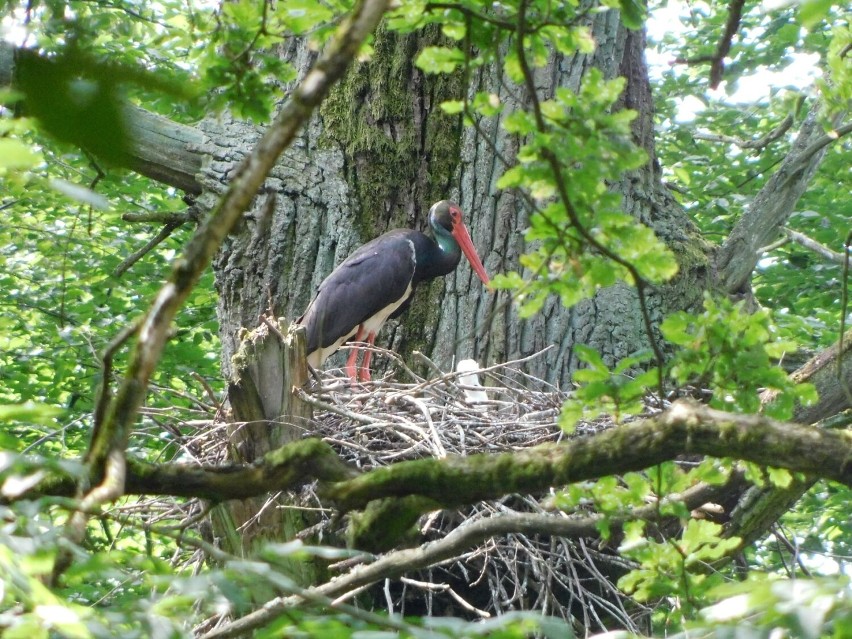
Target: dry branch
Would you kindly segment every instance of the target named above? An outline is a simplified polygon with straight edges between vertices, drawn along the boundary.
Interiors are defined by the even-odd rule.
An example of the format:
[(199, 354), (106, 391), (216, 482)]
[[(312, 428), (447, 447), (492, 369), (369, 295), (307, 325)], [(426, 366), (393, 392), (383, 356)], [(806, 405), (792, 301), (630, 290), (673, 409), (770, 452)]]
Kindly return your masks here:
[[(499, 513), (488, 510), (469, 518), (445, 536), (416, 548), (400, 550), (386, 554), (368, 565), (357, 566), (345, 575), (308, 590), (309, 594), (332, 598), (337, 602), (344, 601), (362, 589), (386, 579), (391, 579), (451, 560), (464, 559), (465, 553), (492, 538), (508, 535), (537, 537), (547, 535), (570, 538), (595, 537), (600, 533), (596, 525), (602, 517), (595, 515), (584, 517), (570, 517), (561, 513), (521, 513), (513, 512)], [(235, 636), (265, 625), (288, 610), (298, 606), (305, 598), (298, 596), (285, 596), (266, 602), (262, 608), (206, 635), (202, 639), (221, 639)], [(680, 502), (688, 509), (696, 508), (708, 501), (707, 487), (689, 489), (681, 495), (669, 495), (664, 501), (668, 503)], [(654, 521), (659, 519), (660, 508), (655, 504), (634, 511), (630, 517), (612, 517), (609, 522), (614, 532), (627, 520), (643, 519)], [(589, 566), (595, 563), (591, 558), (587, 558)], [(631, 627), (629, 619), (625, 618), (626, 626)], [(530, 555), (536, 555), (535, 551), (528, 550)]]

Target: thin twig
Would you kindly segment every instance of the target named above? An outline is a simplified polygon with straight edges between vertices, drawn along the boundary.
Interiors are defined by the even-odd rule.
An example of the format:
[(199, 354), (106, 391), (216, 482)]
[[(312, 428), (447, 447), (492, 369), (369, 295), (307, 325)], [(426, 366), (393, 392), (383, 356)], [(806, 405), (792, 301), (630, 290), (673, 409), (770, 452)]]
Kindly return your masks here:
[(113, 271), (112, 277), (119, 278), (137, 262), (170, 236), (183, 222), (178, 223), (168, 223), (162, 227), (157, 235), (152, 238), (141, 247), (135, 251), (121, 262)]
[(712, 134), (699, 132), (693, 133), (693, 138), (700, 140), (732, 144), (744, 149), (760, 150), (767, 146), (781, 137), (790, 129), (794, 121), (793, 114), (788, 114), (777, 127), (760, 138), (751, 140), (746, 140), (730, 136), (719, 134)]
[(835, 251), (811, 238), (799, 232), (784, 227), (782, 231), (789, 239), (806, 248), (816, 253), (829, 261), (839, 264), (844, 264), (849, 251), (847, 250), (845, 255)]

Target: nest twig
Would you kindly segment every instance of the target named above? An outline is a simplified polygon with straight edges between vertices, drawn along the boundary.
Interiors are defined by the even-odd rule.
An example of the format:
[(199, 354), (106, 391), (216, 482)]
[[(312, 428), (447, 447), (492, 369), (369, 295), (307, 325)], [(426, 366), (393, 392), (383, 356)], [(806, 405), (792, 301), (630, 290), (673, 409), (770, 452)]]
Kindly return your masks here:
[[(332, 445), (343, 459), (364, 471), (409, 459), (513, 451), (560, 440), (566, 436), (556, 423), (566, 395), (541, 380), (523, 373), (515, 362), (487, 368), (484, 377), (488, 401), (467, 401), (465, 391), (479, 390), (459, 384), (461, 373), (442, 373), (426, 380), (411, 374), (412, 383), (399, 382), (391, 375), (353, 387), (340, 369), (323, 373), (321, 387), (313, 389), (308, 398), (315, 406), (313, 436), (319, 436)], [(447, 614), (470, 618), (483, 618), (513, 610), (532, 610), (569, 619), (581, 632), (619, 628), (640, 632), (649, 612), (617, 589), (615, 580), (628, 569), (623, 560), (598, 548), (598, 540), (571, 539), (540, 535), (513, 534), (490, 540), (434, 567), (377, 586), (372, 601), (385, 606), (389, 613), (418, 615)], [(544, 513), (547, 509), (536, 497), (512, 495), (497, 501), (479, 503), (459, 511), (442, 511), (422, 518), (421, 533), (424, 541), (442, 538), (461, 523), (507, 513)], [(573, 436), (593, 434), (614, 425), (609, 418), (579, 424)], [(429, 361), (432, 372), (439, 370)]]
[[(427, 379), (416, 374), (395, 355), (376, 349), (396, 365), (396, 375), (409, 381), (401, 383), (393, 373), (354, 387), (339, 368), (323, 372), (316, 387), (302, 392), (303, 399), (314, 405), (314, 427), (304, 435), (322, 438), (336, 449), (342, 459), (364, 471), (410, 459), (520, 450), (567, 437), (556, 422), (567, 395), (543, 381), (523, 373), (517, 361), (490, 367), (482, 373), (488, 401), (468, 401), (465, 391), (477, 390), (460, 383), (461, 373), (444, 373), (420, 354), (432, 376)], [(374, 607), (385, 607), (389, 613), (411, 615), (449, 615), (470, 618), (484, 618), (514, 610), (532, 610), (569, 619), (580, 634), (619, 628), (641, 632), (650, 612), (619, 591), (614, 583), (629, 567), (623, 559), (601, 547), (599, 540), (513, 533), (487, 541), (437, 565), (376, 585), (369, 599)], [(219, 464), (227, 458), (227, 431), (219, 405), (188, 409), (185, 421), (173, 430), (182, 460)], [(510, 495), (500, 500), (479, 503), (458, 511), (440, 511), (424, 517), (419, 525), (423, 541), (441, 539), (461, 523), (503, 514), (549, 512), (539, 497)], [(205, 511), (197, 499), (182, 503), (160, 500), (140, 500), (132, 508), (150, 508), (146, 521), (152, 524), (180, 521), (182, 525), (196, 524)], [(311, 486), (293, 498), (297, 504), (317, 510), (319, 522), (299, 536), (324, 539), (338, 535), (340, 523)], [(579, 424), (573, 436), (593, 434), (614, 425), (609, 418)], [(174, 561), (199, 566), (198, 553), (190, 548)], [(154, 410), (146, 417), (155, 422), (163, 421)]]

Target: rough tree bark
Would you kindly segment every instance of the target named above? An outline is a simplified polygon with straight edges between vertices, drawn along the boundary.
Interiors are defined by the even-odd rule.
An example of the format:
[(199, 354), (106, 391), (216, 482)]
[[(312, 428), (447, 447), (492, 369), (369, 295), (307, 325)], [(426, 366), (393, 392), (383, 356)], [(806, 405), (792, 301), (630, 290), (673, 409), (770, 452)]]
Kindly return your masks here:
[[(423, 74), (411, 63), (429, 35), (406, 37), (384, 32), (376, 37), (374, 58), (337, 87), (297, 146), (290, 150), (268, 181), (241, 233), (234, 237), (215, 263), (226, 373), (238, 328), (255, 326), (261, 313), (271, 305), (277, 314), (293, 318), (301, 313), (320, 280), (356, 246), (396, 225), (425, 227), (424, 215), (432, 201), (451, 196), (461, 204), (486, 267), (492, 273), (518, 268), (518, 258), (524, 248), (525, 210), (523, 200), (511, 193), (498, 193), (493, 185), (503, 169), (491, 148), (508, 157), (520, 142), (502, 131), (499, 119), (485, 122), (479, 132), (461, 128), (459, 119), (442, 113), (436, 106), (443, 100), (461, 97), (459, 79), (437, 79)], [(528, 372), (556, 385), (566, 383), (577, 364), (570, 351), (575, 342), (593, 345), (611, 362), (648, 346), (634, 290), (624, 285), (601, 291), (596, 298), (567, 311), (553, 298), (536, 318), (522, 322), (504, 296), (486, 293), (464, 263), (455, 273), (423, 291), (400, 325), (386, 327), (379, 341), (407, 353), (417, 349), (429, 355), (441, 368), (450, 369), (455, 359), (474, 357), (487, 364), (527, 356), (552, 344), (558, 347), (526, 364)], [(656, 161), (614, 185), (624, 196), (625, 209), (648, 224), (675, 249), (681, 264), (681, 274), (672, 284), (651, 293), (651, 315), (656, 322), (672, 309), (692, 308), (708, 285), (708, 249), (695, 228), (662, 185)], [(623, 105), (641, 110), (634, 129), (637, 142), (654, 158), (651, 95), (643, 56), (644, 35), (624, 29), (614, 11), (596, 15), (591, 26), (599, 47), (592, 56), (556, 57), (536, 75), (546, 97), (558, 86), (577, 88), (586, 70), (597, 65), (609, 79), (623, 74), (629, 79)], [(213, 198), (232, 165), (258, 135), (252, 126), (222, 118), (201, 123), (213, 161), (206, 169), (204, 197)], [(529, 97), (508, 88), (501, 70), (481, 69), (469, 90), (494, 92), (505, 106), (506, 114), (526, 103)], [(303, 67), (311, 55), (295, 44), (285, 54)], [(272, 215), (260, 213), (267, 206)]]
[[(438, 35), (427, 33), (404, 37), (381, 31), (374, 41), (374, 59), (355, 68), (335, 90), (270, 175), (238, 231), (226, 243), (214, 262), (218, 290), (223, 372), (231, 378), (240, 328), (255, 329), (266, 311), (292, 319), (300, 314), (319, 282), (358, 245), (392, 227), (425, 227), (424, 215), (433, 201), (450, 196), (461, 204), (486, 268), (492, 273), (518, 268), (518, 258), (524, 248), (525, 204), (520, 196), (494, 188), (501, 171), (500, 156), (511, 157), (521, 142), (502, 131), (499, 118), (483, 122), (478, 131), (461, 127), (460, 120), (438, 110), (439, 102), (482, 90), (496, 94), (505, 106), (504, 115), (527, 104), (529, 97), (506, 81), (497, 65), (477, 70), (470, 86), (462, 86), (462, 77), (440, 78), (424, 75), (412, 65), (418, 51)], [(652, 98), (644, 58), (644, 33), (625, 30), (614, 10), (591, 17), (591, 30), (599, 48), (591, 55), (555, 56), (536, 75), (537, 86), (546, 99), (559, 85), (576, 89), (589, 68), (599, 67), (606, 78), (627, 77), (623, 106), (638, 110), (634, 138), (653, 160), (611, 186), (623, 196), (624, 210), (649, 225), (676, 253), (681, 271), (673, 281), (650, 292), (649, 309), (655, 323), (671, 311), (695, 308), (706, 289), (744, 296), (759, 249), (788, 217), (822, 155), (815, 147), (821, 134), (812, 116), (803, 125), (797, 143), (775, 180), (770, 180), (719, 252), (707, 243), (661, 182), (654, 150)], [(566, 385), (577, 364), (571, 348), (578, 343), (594, 346), (609, 364), (648, 345), (634, 289), (618, 285), (569, 310), (550, 299), (537, 317), (522, 321), (505, 298), (484, 292), (464, 263), (454, 274), (427, 287), (399, 325), (387, 327), (378, 341), (402, 351), (422, 350), (444, 369), (452, 367), (454, 358), (475, 357), (485, 364), (527, 356), (551, 344), (558, 347), (524, 364), (528, 373), (555, 384)], [(260, 136), (259, 128), (224, 114), (199, 123), (200, 140), (183, 128), (174, 131), (187, 146), (174, 145), (186, 170), (157, 177), (198, 194), (198, 207), (212, 208), (241, 160)], [(299, 42), (291, 42), (280, 52), (298, 68), (306, 69), (317, 55)], [(137, 168), (156, 176), (157, 168), (176, 164), (158, 160), (156, 147), (139, 146)], [(257, 433), (257, 450), (274, 449), (296, 433), (268, 429)], [(162, 122), (149, 120), (137, 130), (169, 137)], [(0, 55), (0, 83), (5, 78)]]

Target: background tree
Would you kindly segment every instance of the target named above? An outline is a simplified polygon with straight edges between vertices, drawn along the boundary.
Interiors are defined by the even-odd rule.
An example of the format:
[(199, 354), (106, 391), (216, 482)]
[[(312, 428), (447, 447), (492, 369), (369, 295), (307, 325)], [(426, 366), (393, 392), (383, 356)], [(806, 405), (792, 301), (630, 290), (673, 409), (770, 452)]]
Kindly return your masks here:
[[(198, 370), (219, 347), (212, 332), (209, 289), (192, 286), (225, 230), (240, 221), (214, 260), (223, 370), (231, 378), (241, 328), (255, 328), (266, 310), (289, 317), (299, 314), (319, 280), (356, 245), (390, 227), (420, 224), (430, 201), (451, 195), (468, 211), (474, 237), (490, 271), (505, 273), (500, 286), (515, 290), (516, 305), (478, 293), (464, 267), (446, 285), (435, 283), (391, 341), (403, 354), (419, 348), (447, 370), (455, 357), (473, 355), (489, 363), (530, 355), (553, 342), (558, 348), (523, 364), (523, 371), (563, 386), (582, 365), (574, 381), (587, 382), (565, 409), (563, 423), (598, 412), (630, 413), (648, 385), (699, 383), (710, 390), (715, 408), (790, 418), (795, 402), (811, 394), (768, 364), (789, 347), (765, 314), (745, 315), (755, 300), (783, 310), (783, 335), (823, 346), (837, 338), (831, 306), (837, 305), (846, 219), (833, 194), (842, 193), (849, 174), (816, 171), (825, 154), (840, 164), (839, 138), (848, 133), (849, 32), (827, 7), (804, 5), (800, 16), (813, 31), (799, 29), (791, 9), (768, 17), (734, 4), (692, 24), (709, 50), (678, 50), (687, 72), (663, 74), (662, 147), (656, 147), (651, 87), (642, 56), (645, 46), (640, 8), (625, 2), (619, 12), (524, 2), (485, 10), (477, 4), (403, 6), (375, 33), (366, 62), (339, 84), (268, 176), (241, 160), (271, 164), (270, 145), (282, 147), (287, 125), (298, 122), (300, 105), (317, 106), (301, 79), (348, 6), (227, 4), (215, 15), (174, 6), (114, 9), (74, 4), (72, 21), (54, 7), (27, 7), (41, 52), (18, 55), (16, 83), (44, 131), (179, 188), (192, 196), (190, 209), (150, 184), (97, 169), (92, 186), (117, 202), (132, 202), (126, 220), (164, 225), (153, 238), (129, 236), (123, 226), (88, 209), (110, 203), (73, 183), (85, 161), (68, 159), (69, 147), (26, 145), (30, 123), (6, 117), (5, 168), (12, 219), (6, 253), (11, 314), (6, 401), (66, 402), (79, 412), (68, 428), (78, 449), (94, 402), (84, 358), (59, 345), (56, 337), (99, 349), (141, 298), (155, 297), (156, 286), (140, 269), (158, 267), (146, 249), (131, 257), (128, 245), (180, 241), (181, 224), (208, 218), (143, 323), (112, 343), (101, 400), (93, 409), (96, 434), (88, 459), (93, 484), (110, 477), (111, 454), (123, 458), (134, 417), (173, 315), (185, 299), (197, 310), (180, 315), (181, 349), (169, 349), (160, 369), (167, 407), (203, 408), (204, 402), (182, 367)], [(784, 47), (821, 50), (830, 69), (816, 102), (803, 101), (793, 91), (776, 95), (746, 134), (732, 136), (732, 122), (753, 122), (721, 104), (697, 118), (710, 132), (673, 125), (678, 100), (708, 81), (719, 81), (735, 34), (751, 29), (771, 35), (738, 44), (727, 78), (740, 61), (775, 61)], [(121, 134), (119, 90), (155, 109), (167, 108), (158, 88), (177, 94), (183, 55), (209, 84), (224, 87), (211, 101), (231, 108), (190, 128), (131, 110), (129, 136)], [(813, 246), (832, 263), (808, 271), (808, 291), (791, 300), (802, 249), (778, 245), (779, 257), (762, 257), (783, 224), (796, 220), (818, 238), (816, 244), (791, 229), (783, 232), (797, 246)], [(672, 558), (635, 528), (624, 533), (652, 550), (632, 556), (643, 567), (624, 584), (646, 598), (672, 593), (652, 576)], [(6, 573), (25, 585), (11, 595), (23, 606), (11, 622), (20, 633), (45, 620), (44, 609), (55, 601), (10, 563)], [(694, 561), (716, 558), (738, 546), (720, 541), (718, 529), (688, 525), (678, 552)], [(252, 460), (301, 434), (299, 430), (260, 428), (243, 440), (238, 458)], [(107, 413), (112, 368), (126, 365), (118, 345), (135, 333), (139, 344), (130, 356), (128, 380)], [(35, 484), (32, 458), (14, 457), (6, 472), (19, 482), (3, 492), (13, 498)], [(264, 137), (246, 116), (263, 121), (280, 88), (296, 96)], [(18, 439), (56, 453), (56, 439), (32, 428), (15, 431), (7, 446), (26, 453)], [(849, 403), (807, 374), (826, 393), (808, 422), (830, 416)], [(57, 273), (38, 259), (58, 249), (62, 268), (81, 274), (55, 286), (37, 286)], [(100, 285), (110, 261), (114, 278), (134, 267), (144, 286)], [(792, 490), (792, 501), (811, 482), (781, 474), (770, 477)], [(49, 419), (49, 410), (16, 407), (9, 413), (18, 420)], [(69, 250), (83, 224), (97, 253)], [(70, 195), (82, 203), (73, 222), (55, 212)], [(624, 374), (655, 363), (660, 370), (626, 384)], [(174, 455), (174, 448), (141, 444), (142, 456)], [(688, 579), (690, 603), (677, 619), (689, 618), (701, 599)], [(183, 104), (168, 115), (189, 121), (202, 111)], [(810, 182), (814, 208), (792, 214)], [(707, 480), (714, 470), (706, 468), (666, 488)], [(703, 296), (706, 291), (748, 301), (738, 307)], [(132, 61), (157, 69), (157, 75), (127, 72)], [(758, 392), (763, 387), (777, 393), (761, 410)], [(206, 55), (196, 41), (215, 24)], [(44, 458), (35, 465), (68, 472), (67, 466)], [(570, 511), (582, 497), (568, 492), (561, 506)], [(90, 573), (68, 574), (65, 587), (74, 587)], [(515, 491), (514, 485), (497, 483), (493, 496)], [(288, 593), (294, 586), (278, 577), (270, 583)], [(33, 510), (31, 538), (45, 517)], [(539, 487), (558, 482), (542, 468)], [(814, 471), (778, 454), (788, 468)], [(209, 574), (225, 587), (234, 574)], [(831, 24), (831, 41), (813, 35)], [(111, 500), (122, 488), (102, 482)], [(34, 324), (46, 340), (28, 340)], [(759, 285), (752, 291), (751, 275), (759, 264)], [(158, 423), (149, 395), (149, 426)], [(121, 37), (96, 37), (117, 26)], [(285, 83), (263, 86), (266, 75)], [(45, 230), (62, 240), (44, 243)], [(128, 604), (129, 616), (144, 614)]]

